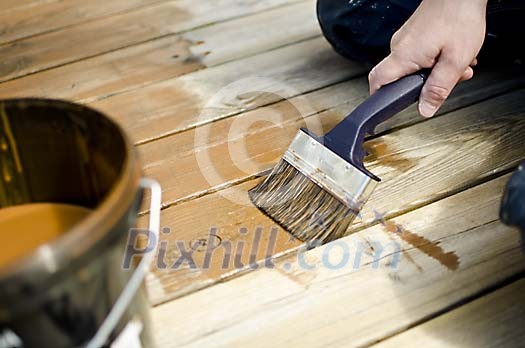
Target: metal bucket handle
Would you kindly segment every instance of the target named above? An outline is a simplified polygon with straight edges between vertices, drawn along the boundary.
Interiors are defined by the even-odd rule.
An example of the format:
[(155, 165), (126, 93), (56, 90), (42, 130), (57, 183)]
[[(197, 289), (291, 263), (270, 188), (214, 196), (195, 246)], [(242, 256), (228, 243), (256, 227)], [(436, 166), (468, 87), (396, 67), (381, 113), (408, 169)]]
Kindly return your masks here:
[[(97, 332), (93, 337), (85, 346), (85, 348), (98, 348), (103, 346), (118, 323), (141, 284), (144, 278), (149, 271), (149, 267), (155, 255), (157, 242), (154, 249), (145, 255), (139, 263), (135, 271), (130, 278), (107, 316)], [(158, 242), (160, 226), (161, 193), (161, 188), (158, 182), (152, 179), (146, 178), (140, 179), (140, 186), (151, 191), (149, 218), (149, 232)]]

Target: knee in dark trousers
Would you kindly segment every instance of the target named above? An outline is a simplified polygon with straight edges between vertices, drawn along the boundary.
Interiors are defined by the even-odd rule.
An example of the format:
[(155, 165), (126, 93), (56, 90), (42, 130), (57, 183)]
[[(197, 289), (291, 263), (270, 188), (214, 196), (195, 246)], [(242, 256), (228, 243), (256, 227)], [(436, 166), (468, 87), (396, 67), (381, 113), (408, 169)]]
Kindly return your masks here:
[(415, 10), (421, 0), (317, 0), (317, 15), (324, 35), (328, 41), (338, 53), (350, 59), (372, 63), (376, 63), (387, 55), (390, 50), (390, 41), (393, 34), (399, 29)]
[(486, 30), (487, 34), (482, 48), (478, 57), (480, 64), (495, 64), (496, 66), (507, 65), (512, 62), (525, 60), (525, 46), (523, 43), (525, 40), (525, 25), (522, 24), (525, 20), (525, 1), (521, 0), (489, 0), (487, 8), (487, 23)]
[[(317, 0), (317, 14), (324, 36), (338, 53), (350, 59), (372, 63), (376, 63), (390, 53), (390, 41), (393, 35), (415, 11), (421, 0)], [(480, 64), (493, 62), (498, 64), (525, 59), (525, 26), (523, 22), (525, 18), (525, 0), (489, 0), (487, 11), (487, 37), (479, 56)]]

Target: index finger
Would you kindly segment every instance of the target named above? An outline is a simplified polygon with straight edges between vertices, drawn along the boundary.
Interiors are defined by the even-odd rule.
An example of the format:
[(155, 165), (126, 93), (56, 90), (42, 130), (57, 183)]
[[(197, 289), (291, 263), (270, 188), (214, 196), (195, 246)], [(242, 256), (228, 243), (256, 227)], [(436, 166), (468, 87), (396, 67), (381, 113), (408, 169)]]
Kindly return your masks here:
[(412, 63), (405, 59), (403, 59), (394, 53), (391, 53), (374, 67), (370, 72), (368, 77), (370, 89), (370, 94), (372, 94), (380, 88), (385, 85), (395, 81), (400, 78), (420, 70), (421, 68), (418, 64)]

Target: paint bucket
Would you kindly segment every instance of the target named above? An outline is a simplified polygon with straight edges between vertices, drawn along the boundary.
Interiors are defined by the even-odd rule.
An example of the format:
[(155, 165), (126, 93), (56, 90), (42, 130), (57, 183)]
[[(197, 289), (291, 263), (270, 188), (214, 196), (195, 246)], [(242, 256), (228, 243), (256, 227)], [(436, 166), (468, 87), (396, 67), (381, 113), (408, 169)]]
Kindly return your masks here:
[[(152, 347), (151, 334), (148, 330), (148, 305), (145, 297), (143, 280), (153, 253), (147, 255), (130, 270), (124, 270), (122, 266), (129, 231), (134, 226), (145, 188), (151, 189), (150, 232), (158, 235), (160, 207), (160, 188), (155, 181), (141, 178), (141, 169), (135, 150), (119, 126), (101, 113), (86, 107), (63, 101), (40, 99), (13, 99), (0, 102), (0, 209), (27, 203), (46, 202), (72, 204), (93, 209), (88, 215), (59, 237), (39, 246), (24, 257), (0, 268), (0, 348), (13, 347), (100, 347)], [(0, 245), (0, 250), (7, 250), (8, 245)]]

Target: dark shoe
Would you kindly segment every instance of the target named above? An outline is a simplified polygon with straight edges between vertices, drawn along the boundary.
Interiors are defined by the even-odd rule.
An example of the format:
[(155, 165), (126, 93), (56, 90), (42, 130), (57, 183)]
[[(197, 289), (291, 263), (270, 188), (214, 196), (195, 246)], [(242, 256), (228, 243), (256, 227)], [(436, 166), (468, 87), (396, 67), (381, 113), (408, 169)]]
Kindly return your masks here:
[(520, 228), (522, 235), (522, 247), (525, 254), (525, 161), (518, 168), (511, 177), (507, 184), (500, 208), (500, 218), (503, 223)]

